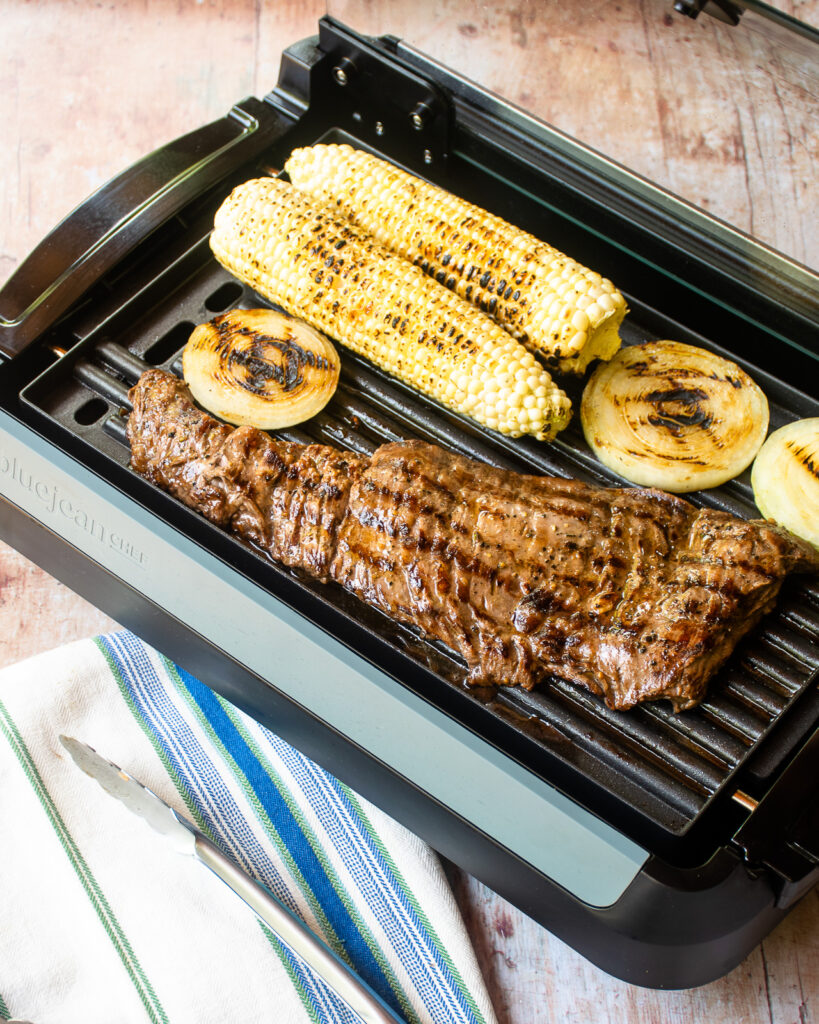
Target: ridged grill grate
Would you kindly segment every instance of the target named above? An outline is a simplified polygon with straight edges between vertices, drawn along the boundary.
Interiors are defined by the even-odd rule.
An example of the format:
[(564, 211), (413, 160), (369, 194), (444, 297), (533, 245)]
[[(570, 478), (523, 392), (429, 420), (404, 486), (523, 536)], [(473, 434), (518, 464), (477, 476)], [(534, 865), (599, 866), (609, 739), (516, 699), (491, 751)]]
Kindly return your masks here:
[[(491, 694), (471, 690), (468, 695), (530, 744), (588, 776), (671, 833), (683, 833), (727, 784), (784, 713), (810, 685), (819, 670), (819, 590), (813, 582), (802, 580), (787, 583), (777, 608), (738, 649), (711, 686), (708, 698), (697, 710), (675, 715), (665, 703), (641, 706), (627, 713), (612, 712), (598, 698), (563, 681), (550, 680), (532, 692), (510, 689)], [(261, 299), (239, 285), (211, 260), (201, 236), (182, 261), (186, 274), (166, 268), (150, 286), (151, 301), (145, 306), (144, 293), (109, 302), (107, 312), (74, 318), (75, 348), (23, 392), (26, 403), (102, 454), (125, 467), (129, 456), (125, 434), (128, 388), (149, 364), (181, 372), (180, 349), (193, 326), (232, 306), (259, 306)], [(589, 452), (576, 422), (551, 445), (496, 436), (433, 406), (343, 350), (339, 391), (325, 410), (302, 428), (280, 432), (287, 440), (321, 442), (365, 453), (388, 441), (417, 437), (489, 463), (521, 471), (575, 477), (600, 485), (619, 483)], [(451, 654), (368, 611), (357, 614), (381, 635), (456, 687), (463, 685), (464, 668)], [(756, 513), (747, 476), (692, 500), (752, 518)], [(629, 295), (630, 314), (623, 331), (627, 343), (655, 336), (658, 314)], [(770, 398), (772, 427), (790, 419), (791, 393), (786, 386), (769, 378), (761, 381)], [(344, 608), (353, 600), (336, 588), (326, 587), (326, 598)], [(677, 325), (669, 325), (669, 335), (701, 345), (702, 339), (683, 335)], [(267, 572), (286, 572), (265, 562)]]

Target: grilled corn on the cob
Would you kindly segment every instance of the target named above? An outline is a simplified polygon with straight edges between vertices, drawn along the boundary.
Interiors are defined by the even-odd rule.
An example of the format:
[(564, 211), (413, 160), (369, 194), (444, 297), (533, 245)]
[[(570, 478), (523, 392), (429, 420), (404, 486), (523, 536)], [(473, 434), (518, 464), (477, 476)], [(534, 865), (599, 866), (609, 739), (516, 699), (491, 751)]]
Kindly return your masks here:
[(294, 150), (284, 167), (294, 185), (317, 199), (331, 204), (389, 248), (417, 264), (430, 275), (488, 313), (530, 349), (542, 355), (550, 365), (564, 372), (582, 373), (594, 358), (610, 359), (621, 345), (618, 330), (626, 311), (625, 299), (612, 283), (533, 236), (482, 209), (369, 154), (346, 145), (317, 145)]
[(282, 180), (270, 178), (249, 181), (236, 188), (218, 210), (210, 245), (216, 257), (229, 271), (277, 304), (448, 407), (502, 433), (549, 439), (569, 423), (571, 403), (535, 358), (496, 323), (449, 290), (428, 278), (419, 268), (387, 250), (353, 225)]

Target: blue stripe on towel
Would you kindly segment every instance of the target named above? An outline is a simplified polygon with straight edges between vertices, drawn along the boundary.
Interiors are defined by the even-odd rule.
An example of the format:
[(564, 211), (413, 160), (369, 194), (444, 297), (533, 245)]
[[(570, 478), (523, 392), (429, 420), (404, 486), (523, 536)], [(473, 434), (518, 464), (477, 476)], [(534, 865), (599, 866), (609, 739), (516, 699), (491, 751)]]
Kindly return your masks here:
[(394, 995), (388, 981), (336, 891), (311, 846), (281, 795), (267, 773), (260, 765), (210, 689), (183, 670), (178, 668), (180, 676), (227, 751), (245, 776), (265, 811), (273, 821), (299, 869), (309, 881), (346, 953), (360, 975), (384, 998), (394, 1003)]
[(339, 854), (390, 938), (424, 1003), (436, 1018), (449, 1022), (478, 1022), (481, 1016), (460, 979), (456, 976), (449, 958), (421, 919), (401, 880), (383, 855), (378, 842), (349, 800), (344, 786), (278, 737), (266, 731), (273, 751), (299, 780), (305, 795), (320, 816)]
[[(207, 687), (181, 669), (157, 667), (144, 644), (124, 631), (100, 639), (120, 673), (127, 695), (172, 772), (215, 839), (246, 871), (259, 878), (292, 910), (303, 894), (285, 868), (284, 877), (260, 844), (253, 830), (266, 814), (359, 974), (398, 1011), (417, 1021), (398, 982), (376, 957), (380, 950), (367, 945), (368, 931), (345, 904), (348, 893), (310, 844), (321, 841), (304, 830), (294, 810), (309, 803), (359, 891), (357, 899), (368, 906), (389, 941), (383, 954), (399, 956), (409, 981), (433, 1020), (453, 1024), (481, 1024), (483, 1017), (446, 950), (352, 793), (335, 779), (263, 726), (254, 727), (253, 735), (238, 727), (244, 719)], [(285, 950), (282, 957), (313, 1019), (341, 1024), (357, 1020), (320, 980)], [(223, 778), (227, 771), (253, 804), (253, 795), (261, 807), (258, 821), (248, 822)], [(288, 782), (283, 793), (277, 786), (276, 777), (284, 769), (299, 788)], [(204, 732), (217, 742), (216, 752), (201, 737)], [(258, 761), (258, 752), (270, 762), (271, 771)]]

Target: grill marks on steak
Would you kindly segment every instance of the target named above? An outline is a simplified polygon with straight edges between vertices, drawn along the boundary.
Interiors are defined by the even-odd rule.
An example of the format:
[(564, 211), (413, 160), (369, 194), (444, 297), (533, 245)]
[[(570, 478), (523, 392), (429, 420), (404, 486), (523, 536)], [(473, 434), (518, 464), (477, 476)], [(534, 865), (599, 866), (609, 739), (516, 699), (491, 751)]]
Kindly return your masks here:
[(745, 634), (772, 605), (787, 572), (819, 569), (815, 551), (769, 523), (743, 521), (720, 511), (698, 510), (684, 500), (659, 491), (591, 487), (577, 481), (519, 475), (484, 465), (419, 442), (387, 444), (368, 458), (320, 445), (303, 446), (277, 440), (251, 427), (230, 428), (197, 409), (183, 383), (159, 369), (146, 372), (131, 393), (134, 404), (128, 427), (134, 469), (213, 521), (265, 550), (273, 559), (324, 581), (334, 581), (372, 606), (438, 640), (465, 658), (472, 682), (530, 687), (550, 673), (587, 687), (616, 708), (628, 708), (641, 701), (668, 698), (678, 711), (702, 700), (707, 680)]

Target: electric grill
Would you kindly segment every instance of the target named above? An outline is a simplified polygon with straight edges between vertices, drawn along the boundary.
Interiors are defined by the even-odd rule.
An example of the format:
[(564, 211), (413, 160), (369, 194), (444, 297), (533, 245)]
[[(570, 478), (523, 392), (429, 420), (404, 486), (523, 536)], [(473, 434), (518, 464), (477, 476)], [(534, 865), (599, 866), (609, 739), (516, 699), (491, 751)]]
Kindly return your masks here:
[[(623, 329), (625, 344), (664, 336), (713, 349), (741, 363), (770, 398), (772, 430), (793, 418), (819, 415), (819, 400), (802, 390), (819, 372), (819, 279), (809, 271), (674, 199), (391, 37), (368, 38), (324, 17), (318, 35), (284, 51), (277, 88), (144, 159), (94, 194), (32, 253), (0, 293), (0, 524), (4, 539), (379, 805), (611, 974), (651, 987), (687, 987), (717, 978), (737, 964), (819, 879), (819, 579), (793, 578), (773, 611), (733, 654), (699, 708), (675, 716), (665, 702), (616, 713), (591, 694), (553, 678), (533, 691), (467, 689), (460, 660), (331, 585), (321, 585), (275, 565), (130, 471), (125, 431), (129, 388), (149, 365), (180, 372), (181, 350), (195, 325), (229, 308), (265, 302), (215, 264), (206, 243), (215, 210), (232, 186), (252, 176), (278, 173), (292, 147), (319, 141), (345, 141), (368, 148), (500, 214), (616, 280), (631, 308)], [(333, 401), (317, 418), (281, 436), (369, 452), (385, 441), (418, 437), (495, 465), (611, 485), (618, 482), (591, 454), (576, 423), (551, 445), (502, 437), (439, 408), (344, 350), (341, 384)], [(692, 499), (747, 517), (757, 516), (747, 475)]]

